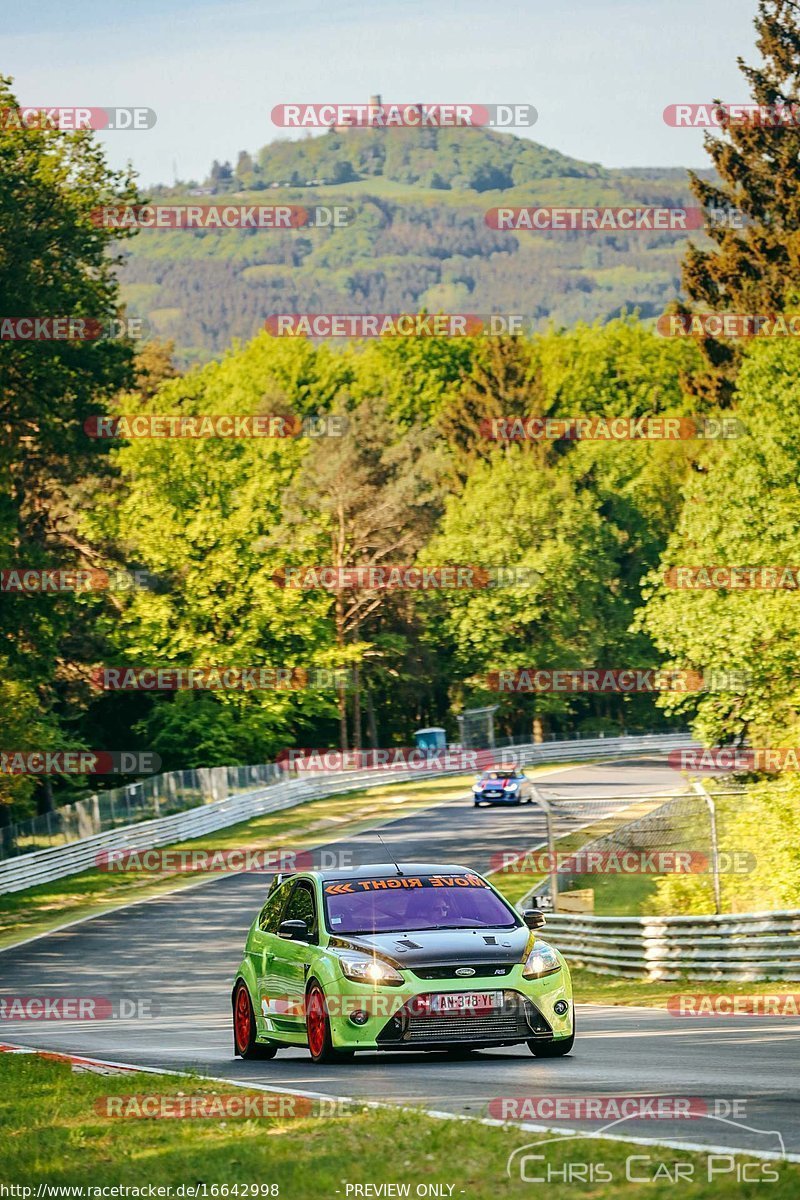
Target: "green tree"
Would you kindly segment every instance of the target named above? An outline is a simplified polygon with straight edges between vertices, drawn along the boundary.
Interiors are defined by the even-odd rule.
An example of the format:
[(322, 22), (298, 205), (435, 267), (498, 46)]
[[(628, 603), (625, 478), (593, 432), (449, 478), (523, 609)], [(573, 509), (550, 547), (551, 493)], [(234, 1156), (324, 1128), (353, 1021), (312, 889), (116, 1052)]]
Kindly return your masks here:
[[(99, 492), (83, 526), (90, 538), (119, 546), (159, 580), (157, 589), (131, 592), (106, 632), (121, 666), (330, 666), (335, 659), (333, 638), (324, 614), (327, 597), (280, 588), (273, 578), (288, 560), (287, 547), (270, 537), (283, 518), (282, 498), (309, 451), (310, 438), (276, 437), (137, 439), (122, 445), (112, 455), (123, 486)], [(165, 768), (267, 760), (285, 744), (335, 713), (334, 696), (322, 689), (163, 694), (154, 700), (137, 694), (113, 697), (150, 748), (161, 754)], [(117, 397), (118, 414), (275, 415), (301, 418), (328, 409), (348, 372), (344, 359), (299, 340), (286, 341), (262, 334), (244, 349), (183, 378), (167, 379), (154, 394), (130, 392)]]
[(515, 722), (574, 712), (574, 702), (562, 695), (499, 693), (487, 687), (486, 677), (489, 672), (627, 665), (607, 662), (607, 648), (617, 645), (631, 617), (618, 595), (615, 535), (589, 494), (578, 494), (565, 473), (551, 468), (528, 469), (528, 458), (517, 450), (477, 463), (461, 495), (449, 498), (441, 529), (424, 552), (424, 562), (527, 569), (528, 574), (513, 586), (446, 592), (431, 598), (431, 636), (452, 654), (457, 679), (466, 680), (466, 691), (459, 686), (453, 700), (501, 704), (501, 716)]
[[(800, 806), (800, 781), (789, 775), (776, 784), (772, 779), (749, 785), (745, 797), (738, 796), (717, 799), (717, 821), (720, 853), (724, 855), (750, 855), (755, 868), (748, 873), (720, 872), (720, 897), (722, 912), (749, 912), (796, 909), (800, 904), (800, 846), (797, 835)], [(711, 914), (715, 912), (713, 882), (711, 874), (687, 874), (675, 873), (659, 877), (653, 904), (653, 911), (664, 914)], [(692, 847), (708, 845), (708, 817), (704, 813), (690, 835)]]
[[(316, 564), (334, 567), (338, 571), (355, 566), (374, 567), (411, 564), (431, 533), (440, 506), (442, 461), (432, 431), (414, 427), (407, 429), (389, 416), (387, 402), (376, 398), (353, 404), (343, 398), (332, 411), (347, 422), (344, 437), (315, 445), (286, 496), (286, 523), (275, 531), (273, 542), (316, 553)], [(379, 652), (369, 638), (389, 612), (408, 622), (412, 606), (406, 596), (379, 588), (338, 588), (329, 602), (342, 665), (352, 663), (354, 672), (352, 727), (354, 748), (359, 749), (362, 743), (361, 714), (362, 671)], [(339, 687), (340, 746), (344, 752), (349, 744), (345, 684)], [(405, 639), (382, 637), (383, 652), (397, 654)], [(368, 706), (373, 702), (369, 674), (366, 683)], [(369, 723), (374, 741), (374, 714)]]
[(750, 567), (792, 565), (800, 561), (800, 383), (800, 347), (772, 342), (754, 345), (745, 357), (738, 381), (736, 413), (747, 435), (710, 446), (706, 458), (685, 484), (683, 505), (675, 530), (669, 538), (658, 569), (650, 574), (644, 592), (647, 601), (638, 621), (651, 636), (669, 666), (706, 671), (740, 673), (741, 686), (686, 696), (666, 695), (663, 702), (667, 709), (695, 714), (695, 732), (708, 743), (748, 737), (754, 745), (796, 744), (800, 703), (800, 615), (795, 591), (730, 588), (683, 590), (670, 586), (669, 568), (684, 566)]
[[(722, 136), (706, 135), (705, 144), (718, 176), (711, 180), (690, 172), (691, 188), (708, 216), (707, 230), (715, 246), (711, 250), (689, 243), (683, 267), (683, 285), (692, 305), (700, 310), (760, 314), (784, 310), (790, 295), (800, 290), (800, 128), (794, 120), (782, 126), (756, 120), (740, 124), (726, 121)], [(791, 110), (800, 103), (800, 11), (794, 0), (759, 0), (755, 24), (758, 35), (756, 44), (764, 62), (758, 67), (747, 66), (741, 58), (737, 59), (756, 105)], [(708, 369), (695, 382), (699, 391), (727, 403), (730, 399), (741, 352), (736, 344), (709, 337), (701, 341)], [(745, 226), (741, 231), (713, 215), (736, 210), (744, 214)]]
[[(497, 419), (547, 415), (553, 403), (546, 396), (538, 374), (533, 344), (523, 337), (489, 337), (483, 342), (479, 341), (472, 360), (464, 371), (461, 389), (440, 408), (436, 421), (437, 426), (447, 440), (453, 453), (455, 471), (462, 481), (467, 478), (477, 460), (491, 458), (504, 443), (499, 443), (490, 436), (491, 422)], [(543, 443), (528, 442), (520, 444), (525, 450), (537, 449), (539, 458), (546, 457), (546, 448)]]
[[(3, 565), (42, 568), (87, 565), (83, 546), (75, 532), (75, 496), (81, 479), (104, 470), (105, 450), (85, 435), (84, 421), (130, 380), (133, 351), (128, 340), (4, 340), (0, 340), (0, 533)], [(17, 127), (9, 120), (0, 139), (0, 288), (4, 316), (40, 318), (69, 317), (107, 321), (120, 315), (116, 272), (120, 259), (114, 244), (129, 234), (100, 226), (91, 214), (103, 204), (133, 202), (137, 197), (130, 174), (110, 171), (91, 133)], [(3, 689), (50, 748), (76, 738), (76, 724), (85, 705), (81, 681), (85, 640), (81, 636), (80, 604), (72, 595), (6, 595), (0, 617), (0, 654), (6, 679)], [(0, 107), (6, 115), (18, 109), (9, 79), (0, 79)], [(41, 789), (41, 800), (49, 804), (49, 789)]]

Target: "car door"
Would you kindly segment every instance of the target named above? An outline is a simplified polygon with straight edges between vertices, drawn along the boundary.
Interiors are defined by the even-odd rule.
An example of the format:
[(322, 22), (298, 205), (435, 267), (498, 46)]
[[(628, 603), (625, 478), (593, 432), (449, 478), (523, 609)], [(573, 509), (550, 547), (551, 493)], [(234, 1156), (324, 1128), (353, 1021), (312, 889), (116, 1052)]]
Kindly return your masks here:
[(275, 937), (273, 968), (282, 994), (286, 1000), (284, 1029), (305, 1034), (305, 997), (306, 983), (313, 955), (313, 946), (318, 944), (318, 922), (316, 902), (311, 881), (301, 879), (295, 882), (280, 921), (300, 920), (305, 922), (309, 931), (309, 940), (303, 940)]
[(258, 1029), (264, 1035), (274, 1029), (274, 1017), (280, 1005), (277, 995), (279, 984), (274, 967), (275, 950), (278, 943), (277, 930), (291, 892), (292, 882), (287, 881), (271, 892), (249, 934), (247, 948), (254, 970), (258, 994), (254, 999)]

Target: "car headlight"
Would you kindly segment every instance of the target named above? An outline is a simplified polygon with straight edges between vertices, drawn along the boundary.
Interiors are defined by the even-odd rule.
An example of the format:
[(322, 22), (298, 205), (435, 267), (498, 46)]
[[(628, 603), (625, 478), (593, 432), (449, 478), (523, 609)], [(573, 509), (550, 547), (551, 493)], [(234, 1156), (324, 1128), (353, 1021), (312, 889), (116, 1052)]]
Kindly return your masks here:
[(512, 783), (505, 785), (504, 791), (514, 792), (518, 789), (519, 785), (516, 783)]
[(475, 792), (479, 792), (483, 790), (481, 784), (477, 783), (472, 786), (472, 791)]
[(371, 984), (392, 985), (402, 984), (404, 980), (397, 970), (388, 963), (378, 959), (360, 955), (340, 955), (339, 960), (342, 971), (346, 978), (358, 982)]
[(554, 949), (545, 942), (537, 940), (528, 954), (522, 971), (523, 977), (530, 979), (540, 978), (561, 970), (561, 965)]

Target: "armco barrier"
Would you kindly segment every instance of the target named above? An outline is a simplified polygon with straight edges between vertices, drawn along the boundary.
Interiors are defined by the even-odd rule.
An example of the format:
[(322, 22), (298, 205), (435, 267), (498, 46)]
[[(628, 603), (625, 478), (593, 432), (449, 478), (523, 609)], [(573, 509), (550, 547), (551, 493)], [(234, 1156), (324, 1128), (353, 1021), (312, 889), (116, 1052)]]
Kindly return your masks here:
[[(269, 812), (277, 811), (329, 795), (346, 793), (392, 781), (401, 782), (450, 774), (465, 774), (464, 766), (450, 771), (410, 770), (402, 767), (356, 772), (333, 772), (285, 780), (171, 815), (112, 830), (63, 846), (27, 853), (0, 863), (0, 894), (18, 891), (92, 868), (99, 852), (119, 849), (144, 850), (198, 837)], [(544, 743), (510, 747), (497, 751), (498, 755), (514, 753), (516, 761), (522, 765), (657, 753), (697, 745), (686, 732)]]
[(768, 979), (800, 980), (800, 910), (724, 915), (645, 917), (603, 917), (578, 914), (546, 914), (546, 934), (574, 966), (585, 967), (597, 973), (651, 980), (673, 980), (683, 976), (690, 979), (752, 981)]

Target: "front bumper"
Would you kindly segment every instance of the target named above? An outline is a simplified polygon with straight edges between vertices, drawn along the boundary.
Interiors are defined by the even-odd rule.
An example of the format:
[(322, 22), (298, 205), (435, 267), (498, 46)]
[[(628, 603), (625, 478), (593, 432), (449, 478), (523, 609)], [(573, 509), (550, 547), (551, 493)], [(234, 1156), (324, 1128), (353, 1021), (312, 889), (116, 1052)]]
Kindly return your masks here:
[(521, 796), (519, 792), (495, 794), (489, 795), (485, 793), (473, 793), (473, 797), (476, 802), (497, 805), (510, 804), (515, 805), (521, 802)]
[[(567, 968), (538, 980), (527, 980), (522, 975), (522, 964), (517, 964), (501, 978), (491, 975), (462, 979), (420, 979), (410, 971), (402, 971), (405, 981), (403, 986), (377, 988), (343, 979), (341, 989), (326, 987), (333, 1045), (342, 1049), (426, 1049), (463, 1044), (482, 1046), (518, 1044), (533, 1038), (558, 1039), (570, 1036), (573, 1025), (571, 984)], [(502, 1006), (465, 1012), (432, 1012), (429, 997), (449, 992), (500, 992), (503, 997)], [(553, 1008), (558, 1001), (567, 1001), (567, 1010), (561, 1017)], [(366, 1014), (362, 1025), (353, 1022), (352, 1014)]]

